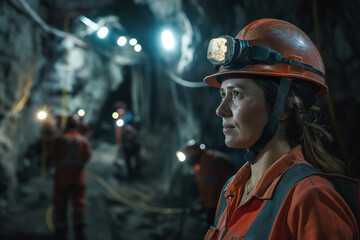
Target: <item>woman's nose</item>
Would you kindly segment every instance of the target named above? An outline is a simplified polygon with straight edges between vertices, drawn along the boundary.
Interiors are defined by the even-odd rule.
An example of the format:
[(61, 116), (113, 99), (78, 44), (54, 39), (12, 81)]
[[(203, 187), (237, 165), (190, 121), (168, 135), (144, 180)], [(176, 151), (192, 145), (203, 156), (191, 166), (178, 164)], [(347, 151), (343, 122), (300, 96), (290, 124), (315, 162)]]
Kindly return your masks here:
[(230, 110), (227, 102), (226, 99), (223, 99), (223, 100), (220, 104), (216, 110), (216, 113), (218, 116), (223, 118), (231, 116), (231, 112)]

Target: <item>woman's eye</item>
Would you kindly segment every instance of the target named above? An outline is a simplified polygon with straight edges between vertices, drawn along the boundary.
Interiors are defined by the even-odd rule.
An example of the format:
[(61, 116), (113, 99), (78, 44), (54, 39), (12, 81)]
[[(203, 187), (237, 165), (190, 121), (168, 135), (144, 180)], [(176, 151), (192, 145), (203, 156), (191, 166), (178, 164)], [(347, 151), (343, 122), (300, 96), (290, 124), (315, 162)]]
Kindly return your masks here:
[(233, 91), (232, 94), (233, 98), (235, 98), (239, 99), (243, 97), (243, 96), (240, 92), (236, 91)]

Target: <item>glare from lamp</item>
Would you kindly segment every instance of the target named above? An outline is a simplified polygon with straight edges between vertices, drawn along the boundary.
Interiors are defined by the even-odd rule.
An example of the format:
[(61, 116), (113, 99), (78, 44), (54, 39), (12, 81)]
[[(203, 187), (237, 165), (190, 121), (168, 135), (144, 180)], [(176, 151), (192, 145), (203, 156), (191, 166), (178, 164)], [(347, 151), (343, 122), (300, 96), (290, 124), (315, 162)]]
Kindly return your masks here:
[(164, 30), (161, 35), (162, 42), (163, 46), (166, 50), (170, 50), (174, 48), (175, 44), (175, 42), (174, 37), (172, 32), (168, 30)]
[(127, 40), (128, 39), (124, 36), (120, 36), (117, 41), (117, 44), (122, 47), (123, 46), (126, 44)]
[(186, 156), (183, 152), (179, 151), (177, 151), (176, 154), (177, 157), (180, 162), (184, 162), (186, 160)]
[(37, 114), (37, 118), (41, 121), (45, 120), (47, 117), (47, 112), (43, 110), (39, 111)]
[(191, 146), (195, 144), (197, 142), (193, 139), (192, 139), (187, 142), (187, 146)]
[(124, 120), (123, 119), (119, 119), (116, 121), (116, 125), (119, 127), (122, 127), (124, 124)]
[(109, 31), (110, 30), (106, 27), (101, 27), (97, 32), (97, 36), (102, 39), (106, 37), (108, 35)]
[(135, 38), (131, 38), (129, 41), (129, 43), (131, 46), (135, 46), (137, 44), (137, 40)]
[(113, 120), (114, 119), (118, 119), (119, 115), (117, 112), (113, 112), (112, 115)]
[(81, 109), (79, 109), (77, 113), (80, 117), (86, 116), (85, 115), (85, 110)]
[(140, 44), (136, 44), (134, 47), (135, 52), (139, 52), (143, 49), (142, 48)]

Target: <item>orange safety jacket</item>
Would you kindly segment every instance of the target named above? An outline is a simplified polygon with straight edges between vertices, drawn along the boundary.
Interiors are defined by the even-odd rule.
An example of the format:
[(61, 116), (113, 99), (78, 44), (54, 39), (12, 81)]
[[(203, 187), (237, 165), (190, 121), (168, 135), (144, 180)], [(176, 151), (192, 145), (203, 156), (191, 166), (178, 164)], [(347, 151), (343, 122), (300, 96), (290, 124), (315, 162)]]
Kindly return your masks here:
[[(280, 207), (274, 220), (268, 240), (283, 239), (349, 239), (360, 240), (359, 233), (358, 223), (353, 213), (345, 201), (335, 189), (329, 180), (319, 175), (310, 175), (299, 181), (291, 187)], [(240, 201), (244, 190), (244, 186), (250, 175), (250, 166), (248, 163), (244, 165), (225, 189), (225, 194), (227, 205), (219, 218), (215, 227), (211, 227), (205, 237), (205, 240), (224, 239), (252, 239), (250, 238), (245, 238), (247, 232), (254, 221), (269, 200), (273, 199), (274, 192), (278, 184), (280, 179), (285, 172), (296, 164), (300, 163), (310, 165), (303, 157), (301, 146), (298, 146), (282, 157), (267, 170), (257, 185), (253, 194), (249, 200), (239, 206)], [(358, 183), (357, 188), (357, 202), (360, 198), (360, 186)], [(256, 226), (261, 233), (263, 226), (259, 222)], [(359, 201), (356, 205), (360, 205)]]
[(215, 208), (217, 204), (222, 188), (226, 182), (230, 177), (236, 173), (236, 169), (230, 162), (226, 155), (217, 151), (211, 150), (204, 150), (201, 155), (199, 163), (194, 166), (195, 174), (196, 181), (199, 189), (200, 200), (204, 208)]
[(69, 130), (71, 131), (66, 131), (64, 135), (59, 137), (55, 139), (51, 147), (50, 156), (53, 162), (55, 169), (55, 180), (57, 184), (64, 185), (75, 184), (80, 185), (84, 185), (86, 180), (85, 171), (85, 164), (90, 160), (91, 156), (91, 150), (90, 145), (88, 140), (84, 137), (76, 130)]

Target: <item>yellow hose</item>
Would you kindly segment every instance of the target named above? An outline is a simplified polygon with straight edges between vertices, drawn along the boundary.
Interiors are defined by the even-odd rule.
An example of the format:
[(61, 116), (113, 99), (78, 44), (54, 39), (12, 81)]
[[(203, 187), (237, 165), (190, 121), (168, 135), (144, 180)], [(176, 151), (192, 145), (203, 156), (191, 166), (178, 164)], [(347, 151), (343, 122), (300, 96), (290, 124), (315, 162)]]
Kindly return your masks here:
[[(116, 199), (120, 202), (128, 206), (140, 208), (149, 212), (151, 212), (159, 214), (176, 214), (181, 213), (183, 212), (183, 208), (163, 208), (151, 206), (145, 203), (132, 201), (122, 196), (108, 183), (100, 176), (94, 173), (87, 171), (87, 176), (94, 179), (96, 181), (102, 186)], [(51, 233), (54, 233), (55, 231), (54, 225), (53, 225), (51, 216), (54, 209), (54, 206), (51, 204), (48, 208), (46, 212), (46, 224), (48, 228)]]
[(55, 229), (52, 221), (52, 213), (54, 209), (54, 206), (51, 204), (48, 208), (46, 212), (46, 224), (48, 228), (51, 233), (55, 233)]
[(95, 180), (107, 190), (112, 195), (119, 201), (129, 206), (136, 207), (143, 209), (150, 212), (162, 214), (174, 214), (181, 213), (183, 212), (183, 208), (164, 208), (154, 207), (142, 202), (135, 202), (126, 198), (122, 196), (108, 183), (101, 177), (98, 175), (94, 173), (87, 171), (87, 175)]

